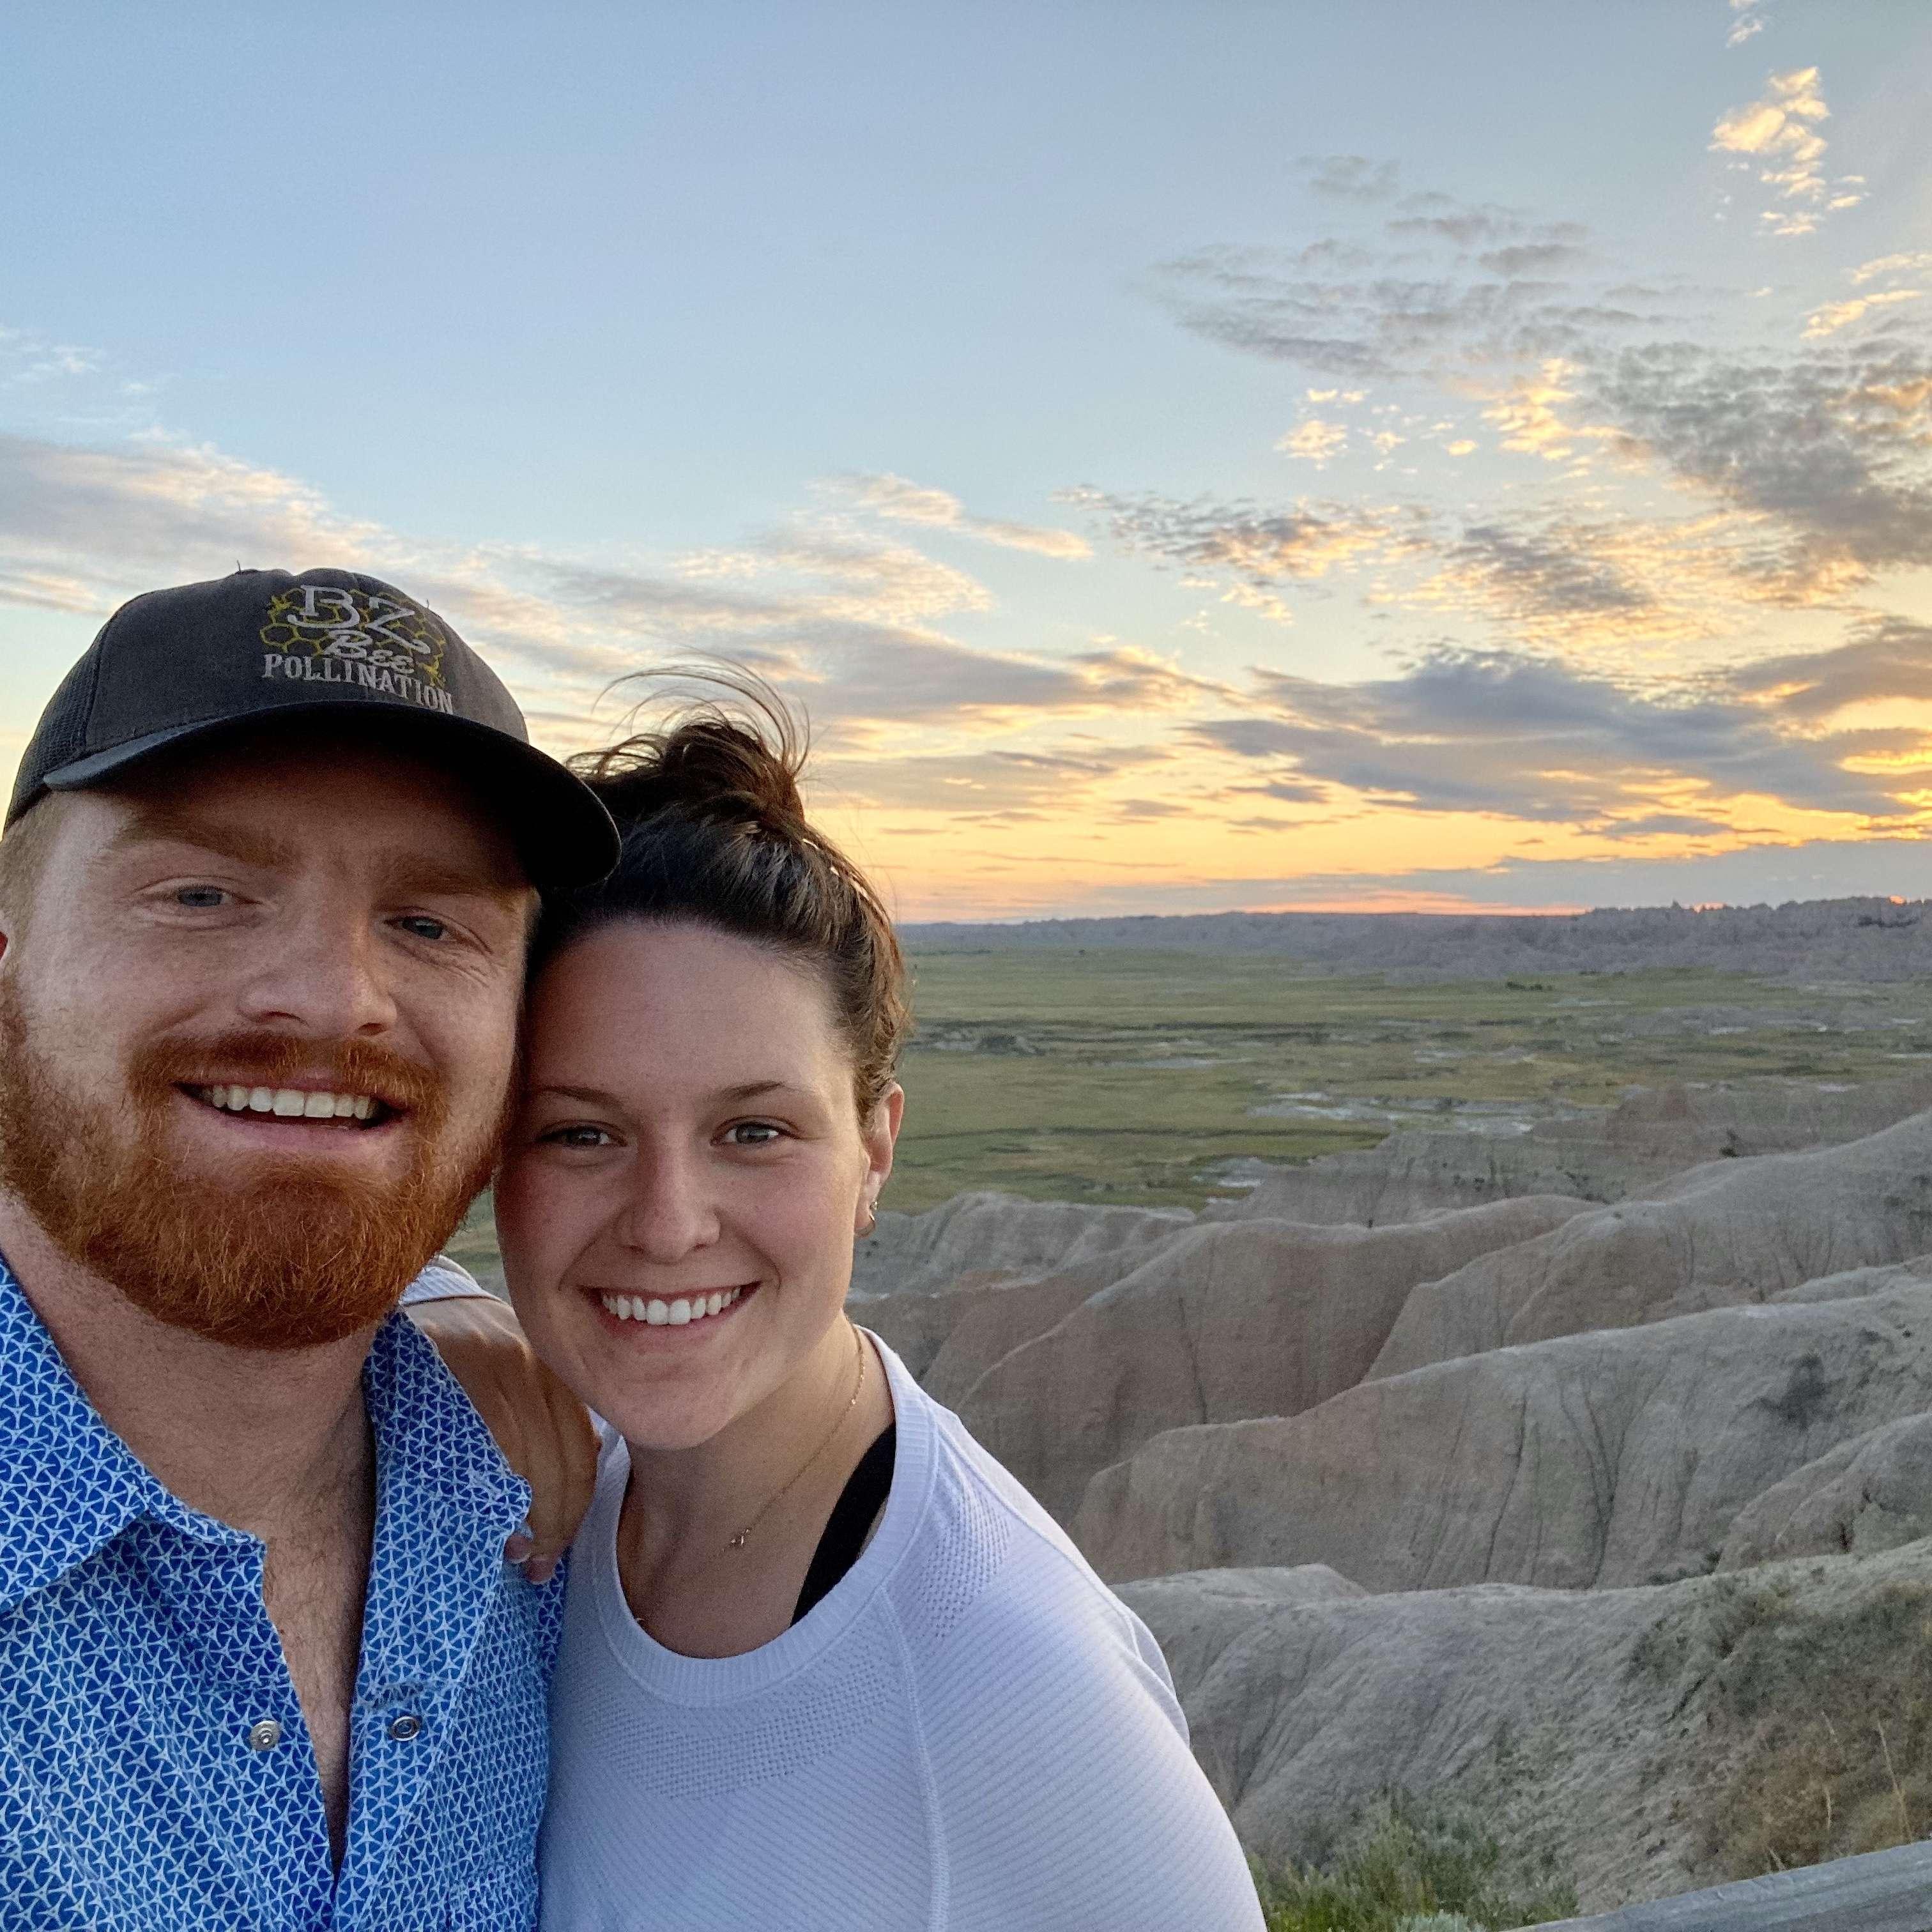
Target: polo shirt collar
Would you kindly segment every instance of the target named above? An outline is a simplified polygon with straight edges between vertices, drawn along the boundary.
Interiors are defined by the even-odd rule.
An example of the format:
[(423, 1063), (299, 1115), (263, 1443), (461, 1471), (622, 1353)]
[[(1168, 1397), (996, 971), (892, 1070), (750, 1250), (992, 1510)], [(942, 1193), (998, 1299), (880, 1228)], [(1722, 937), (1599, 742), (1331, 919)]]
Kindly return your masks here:
[[(70, 1572), (139, 1520), (160, 1522), (207, 1544), (248, 1546), (258, 1539), (188, 1507), (170, 1491), (99, 1417), (3, 1256), (0, 1257), (0, 1612), (13, 1608)], [(502, 1460), (486, 1428), (430, 1344), (398, 1313), (378, 1329), (362, 1374), (364, 1394), (378, 1456), (379, 1505), (439, 1497), (460, 1517), (513, 1529), (528, 1511), (529, 1490)]]
[(170, 1493), (103, 1421), (80, 1388), (4, 1258), (0, 1258), (0, 1610), (13, 1608), (83, 1562), (134, 1522), (146, 1516), (169, 1522), (192, 1534), (224, 1541), (242, 1534), (189, 1509)]

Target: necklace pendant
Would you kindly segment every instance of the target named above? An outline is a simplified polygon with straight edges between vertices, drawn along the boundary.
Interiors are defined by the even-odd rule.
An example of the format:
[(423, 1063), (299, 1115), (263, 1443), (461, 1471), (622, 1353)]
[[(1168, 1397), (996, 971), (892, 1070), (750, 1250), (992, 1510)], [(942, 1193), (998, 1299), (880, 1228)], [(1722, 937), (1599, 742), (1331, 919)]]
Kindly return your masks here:
[(728, 1547), (734, 1550), (740, 1550), (746, 1546), (748, 1540), (748, 1531), (741, 1530), (729, 1539)]

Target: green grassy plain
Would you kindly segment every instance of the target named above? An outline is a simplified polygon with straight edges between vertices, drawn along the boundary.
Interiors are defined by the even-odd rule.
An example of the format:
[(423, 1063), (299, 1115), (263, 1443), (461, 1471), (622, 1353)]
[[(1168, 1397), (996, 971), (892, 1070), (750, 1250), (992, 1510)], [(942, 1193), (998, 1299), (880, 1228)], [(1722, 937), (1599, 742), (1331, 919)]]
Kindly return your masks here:
[(919, 1033), (902, 1065), (908, 1112), (887, 1206), (917, 1212), (968, 1187), (999, 1187), (1030, 1198), (1195, 1206), (1222, 1190), (1221, 1163), (1245, 1158), (1276, 1163), (1376, 1143), (1390, 1130), (1468, 1108), (1535, 1109), (1552, 1102), (1610, 1106), (1630, 1086), (1682, 1080), (1856, 1083), (1903, 1075), (1932, 1057), (1932, 1000), (1917, 986), (1798, 988), (1746, 976), (1690, 970), (1392, 986), (1377, 976), (1324, 976), (1268, 957), (1114, 951), (932, 952), (914, 958)]
[[(1328, 976), (1266, 956), (1124, 951), (984, 951), (921, 952), (913, 958), (919, 1029), (901, 1069), (908, 1108), (886, 1207), (916, 1213), (970, 1188), (998, 1188), (1031, 1198), (1195, 1207), (1227, 1190), (1228, 1162), (1289, 1162), (1378, 1142), (1394, 1126), (1451, 1120), (1466, 1108), (1532, 1113), (1553, 1102), (1609, 1106), (1630, 1087), (1682, 1081), (1863, 1084), (1932, 1066), (1932, 988), (1918, 984), (1800, 988), (1742, 975), (1691, 970), (1562, 976), (1546, 980), (1390, 986), (1378, 976)], [(460, 1258), (488, 1268), (496, 1252), (485, 1201), (452, 1245)]]

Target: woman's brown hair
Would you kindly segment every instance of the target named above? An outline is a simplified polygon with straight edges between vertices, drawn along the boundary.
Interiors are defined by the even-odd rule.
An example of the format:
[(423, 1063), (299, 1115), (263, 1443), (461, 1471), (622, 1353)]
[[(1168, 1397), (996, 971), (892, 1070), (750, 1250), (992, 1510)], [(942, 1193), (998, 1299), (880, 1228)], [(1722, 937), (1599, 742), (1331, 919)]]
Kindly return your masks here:
[(809, 746), (805, 726), (776, 694), (749, 673), (706, 674), (724, 695), (689, 706), (658, 728), (570, 761), (610, 810), (622, 834), (622, 853), (614, 870), (599, 883), (547, 897), (532, 949), (532, 980), (559, 952), (592, 931), (618, 921), (695, 922), (774, 949), (822, 974), (854, 1067), (856, 1098), (862, 1118), (890, 1087), (910, 1019), (904, 961), (889, 916), (865, 874), (806, 819), (798, 784)]

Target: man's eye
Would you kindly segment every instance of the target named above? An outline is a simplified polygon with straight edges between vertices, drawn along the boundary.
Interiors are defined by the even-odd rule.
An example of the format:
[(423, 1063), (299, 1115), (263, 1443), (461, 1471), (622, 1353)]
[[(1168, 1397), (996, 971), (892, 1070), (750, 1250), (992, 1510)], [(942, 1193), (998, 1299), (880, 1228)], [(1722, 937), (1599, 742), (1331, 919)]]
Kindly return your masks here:
[(226, 901), (229, 896), (225, 890), (212, 886), (197, 885), (178, 888), (174, 895), (177, 904), (183, 908), (192, 909), (210, 909), (218, 907)]
[(430, 941), (440, 941), (448, 937), (450, 928), (446, 922), (428, 916), (406, 916), (397, 922), (398, 926), (412, 936)]
[(782, 1137), (783, 1130), (770, 1123), (752, 1122), (736, 1124), (727, 1130), (724, 1137), (728, 1144), (739, 1147), (760, 1147), (772, 1144)]

